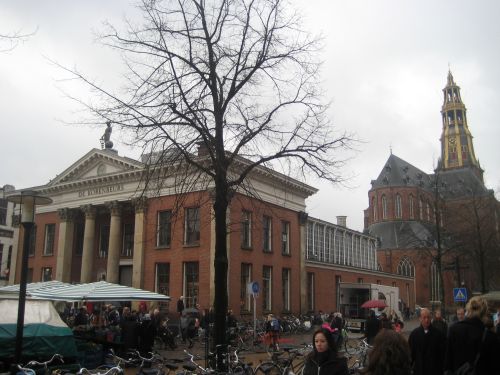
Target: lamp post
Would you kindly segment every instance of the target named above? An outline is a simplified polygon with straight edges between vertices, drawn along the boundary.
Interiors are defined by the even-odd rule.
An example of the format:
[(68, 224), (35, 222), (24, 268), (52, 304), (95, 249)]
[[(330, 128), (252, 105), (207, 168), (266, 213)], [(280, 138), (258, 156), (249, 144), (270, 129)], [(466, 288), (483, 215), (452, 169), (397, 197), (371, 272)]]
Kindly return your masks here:
[(20, 285), (19, 292), (18, 311), (16, 333), (14, 364), (18, 364), (21, 360), (23, 337), (25, 306), (28, 269), (28, 256), (32, 229), (34, 225), (35, 205), (44, 205), (52, 203), (52, 199), (41, 196), (36, 191), (30, 190), (25, 190), (18, 194), (7, 197), (8, 201), (21, 205), (21, 224), (23, 228), (23, 242)]

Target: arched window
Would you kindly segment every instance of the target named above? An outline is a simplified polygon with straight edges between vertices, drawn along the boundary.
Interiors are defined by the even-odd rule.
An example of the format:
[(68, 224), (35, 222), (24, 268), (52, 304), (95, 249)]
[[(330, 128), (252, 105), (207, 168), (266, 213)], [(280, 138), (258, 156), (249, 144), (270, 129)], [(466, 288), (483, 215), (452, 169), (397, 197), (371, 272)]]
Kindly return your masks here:
[(440, 284), (438, 268), (436, 263), (434, 260), (431, 265), (430, 281), (431, 287), (431, 301), (438, 301), (440, 300), (439, 295)]
[(423, 206), (424, 204), (423, 199), (424, 198), (420, 197), (419, 204), (419, 216), (420, 220), (423, 220), (424, 216)]
[(382, 198), (382, 219), (387, 219), (387, 200), (385, 195), (383, 195)]
[(409, 199), (409, 215), (410, 219), (414, 219), (414, 200), (413, 195), (410, 194)]
[(401, 197), (398, 193), (396, 196), (395, 203), (395, 214), (396, 218), (402, 218), (402, 202)]
[(430, 221), (431, 219), (431, 215), (430, 206), (429, 202), (426, 202), (426, 211), (427, 221)]
[(373, 221), (375, 222), (377, 219), (377, 209), (375, 197), (373, 197), (372, 200), (372, 211)]
[(414, 277), (415, 275), (415, 268), (413, 263), (409, 258), (405, 256), (400, 261), (397, 268), (397, 274), (410, 277)]
[(383, 272), (381, 271), (383, 271), (382, 267), (380, 263), (377, 263), (377, 271)]

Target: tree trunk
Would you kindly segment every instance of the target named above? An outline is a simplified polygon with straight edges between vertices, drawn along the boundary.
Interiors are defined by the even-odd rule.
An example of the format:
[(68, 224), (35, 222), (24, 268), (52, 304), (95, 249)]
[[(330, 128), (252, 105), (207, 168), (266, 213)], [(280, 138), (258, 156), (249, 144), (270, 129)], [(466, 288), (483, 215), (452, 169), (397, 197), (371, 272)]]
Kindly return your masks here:
[(227, 226), (226, 214), (229, 203), (228, 196), (228, 188), (226, 179), (223, 175), (216, 180), (214, 209), (215, 219), (215, 257), (214, 261), (215, 283), (214, 305), (215, 313), (215, 328), (214, 326), (215, 349), (219, 355), (217, 356), (218, 360), (217, 367), (220, 371), (225, 371), (222, 367), (222, 357), (220, 354), (224, 352), (227, 345), (226, 338), (226, 315), (228, 307), (227, 280), (228, 265), (227, 252), (227, 233), (226, 224)]

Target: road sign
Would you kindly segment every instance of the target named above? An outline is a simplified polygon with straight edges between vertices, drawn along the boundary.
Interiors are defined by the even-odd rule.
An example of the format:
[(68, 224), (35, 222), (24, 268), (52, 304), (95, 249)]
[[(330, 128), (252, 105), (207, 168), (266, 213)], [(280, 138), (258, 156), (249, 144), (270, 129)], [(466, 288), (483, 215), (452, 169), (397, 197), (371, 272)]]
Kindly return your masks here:
[(467, 292), (466, 288), (454, 288), (453, 290), (453, 294), (454, 302), (466, 302), (467, 300)]
[(256, 281), (248, 283), (247, 289), (250, 294), (256, 295), (259, 293), (260, 289), (259, 283)]

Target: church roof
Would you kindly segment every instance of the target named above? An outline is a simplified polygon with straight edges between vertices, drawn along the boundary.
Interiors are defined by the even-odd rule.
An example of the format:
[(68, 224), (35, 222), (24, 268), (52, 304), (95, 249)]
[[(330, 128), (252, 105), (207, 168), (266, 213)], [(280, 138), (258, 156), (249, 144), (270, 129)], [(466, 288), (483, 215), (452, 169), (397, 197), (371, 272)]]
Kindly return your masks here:
[(442, 171), (438, 171), (433, 177), (438, 178), (439, 190), (444, 199), (458, 199), (476, 196), (480, 196), (491, 193), (473, 170), (469, 168), (458, 168), (456, 169), (450, 169)]
[(372, 180), (372, 189), (374, 188), (396, 186), (417, 186), (423, 188), (429, 188), (430, 184), (430, 176), (421, 170), (409, 163), (393, 154), (391, 154), (385, 164), (382, 170), (376, 180)]
[(368, 229), (370, 235), (377, 237), (379, 249), (407, 249), (433, 246), (434, 238), (432, 227), (428, 224), (417, 221), (390, 221), (388, 222), (381, 222), (370, 225)]

